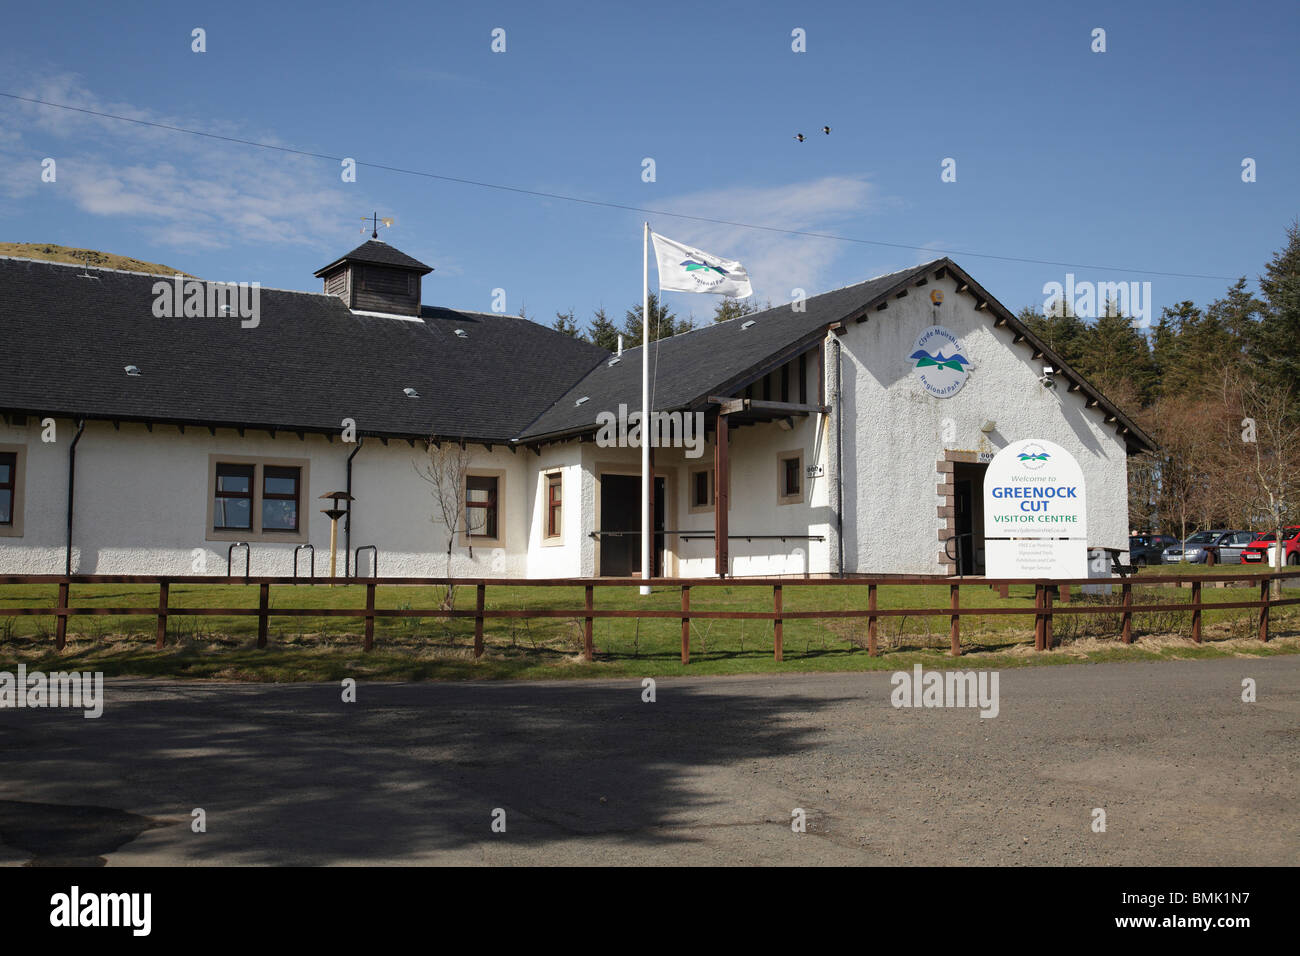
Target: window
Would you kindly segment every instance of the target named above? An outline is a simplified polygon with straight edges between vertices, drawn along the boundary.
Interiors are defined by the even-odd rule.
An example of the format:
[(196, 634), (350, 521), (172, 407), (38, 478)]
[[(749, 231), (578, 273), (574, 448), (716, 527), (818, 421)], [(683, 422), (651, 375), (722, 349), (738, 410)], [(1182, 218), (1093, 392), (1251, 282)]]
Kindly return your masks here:
[(310, 521), (302, 512), (303, 502), (309, 499), (309, 461), (305, 459), (263, 459), (233, 455), (210, 455), (207, 539), (214, 541), (270, 541), (307, 543)]
[(554, 473), (546, 476), (547, 501), (546, 524), (546, 538), (556, 538), (562, 536), (562, 473)]
[(466, 529), (469, 537), (476, 538), (497, 539), (499, 527), (498, 477), (479, 475), (469, 475), (466, 480)]
[(16, 453), (10, 452), (0, 453), (0, 525), (12, 527), (14, 523), (17, 459)]
[(218, 530), (252, 530), (252, 517), (254, 465), (217, 464), (214, 514), (213, 529)]
[(779, 453), (778, 458), (778, 505), (790, 504), (803, 502), (803, 451), (798, 451)]
[(298, 531), (300, 469), (295, 467), (269, 466), (263, 467), (262, 517), (263, 532)]
[(690, 472), (689, 507), (692, 512), (711, 510), (713, 503), (713, 478), (711, 469), (701, 469)]
[(0, 537), (21, 537), (23, 533), (23, 491), (25, 456), (25, 445), (0, 445)]

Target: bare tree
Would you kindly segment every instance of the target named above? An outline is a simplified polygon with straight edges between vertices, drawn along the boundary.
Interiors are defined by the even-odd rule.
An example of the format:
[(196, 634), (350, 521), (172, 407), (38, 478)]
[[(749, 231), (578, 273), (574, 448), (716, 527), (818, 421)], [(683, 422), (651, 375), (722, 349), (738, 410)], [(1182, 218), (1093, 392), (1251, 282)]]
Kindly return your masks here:
[[(1267, 525), (1274, 533), (1275, 564), (1279, 569), (1283, 566), (1285, 553), (1283, 527), (1300, 509), (1300, 420), (1296, 416), (1293, 385), (1271, 385), (1255, 381), (1243, 381), (1235, 392), (1239, 402), (1241, 444), (1245, 448), (1249, 471), (1258, 489), (1260, 502), (1266, 509)], [(1274, 582), (1275, 597), (1279, 594), (1280, 582)]]
[[(446, 536), (446, 577), (451, 578), (453, 555), (457, 537), (463, 534), (471, 559), (473, 555), (470, 534), (480, 528), (472, 527), (466, 504), (466, 486), (471, 457), (469, 450), (462, 443), (444, 443), (432, 438), (428, 444), (426, 461), (415, 469), (420, 478), (431, 485), (434, 506), (430, 520), (444, 531)], [(443, 609), (451, 609), (454, 605), (455, 589), (449, 582), (442, 604)]]

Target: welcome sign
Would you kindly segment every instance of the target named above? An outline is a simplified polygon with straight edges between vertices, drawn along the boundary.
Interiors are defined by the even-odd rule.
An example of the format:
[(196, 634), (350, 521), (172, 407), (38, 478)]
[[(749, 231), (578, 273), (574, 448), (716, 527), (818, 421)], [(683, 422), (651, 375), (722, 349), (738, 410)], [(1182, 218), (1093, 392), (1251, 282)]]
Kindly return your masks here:
[(1082, 470), (1072, 455), (1055, 443), (1037, 438), (1014, 441), (995, 455), (984, 477), (984, 521), (986, 573), (989, 577), (1028, 578), (1082, 578), (1088, 576), (1086, 539), (1087, 529), (1085, 484)]

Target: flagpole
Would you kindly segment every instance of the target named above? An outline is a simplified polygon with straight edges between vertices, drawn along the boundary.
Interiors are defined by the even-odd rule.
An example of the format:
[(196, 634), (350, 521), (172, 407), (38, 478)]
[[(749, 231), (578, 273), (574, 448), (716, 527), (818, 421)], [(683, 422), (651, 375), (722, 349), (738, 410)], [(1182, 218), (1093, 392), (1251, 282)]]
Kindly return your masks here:
[[(650, 438), (651, 434), (649, 401), (649, 325), (648, 256), (650, 232), (649, 225), (645, 221), (643, 237), (643, 365), (641, 435), (641, 469), (642, 473), (641, 492), (641, 548), (642, 580), (648, 582), (651, 578), (652, 566), (651, 562), (652, 542), (650, 523)], [(651, 594), (651, 586), (647, 583), (640, 586), (640, 595)]]

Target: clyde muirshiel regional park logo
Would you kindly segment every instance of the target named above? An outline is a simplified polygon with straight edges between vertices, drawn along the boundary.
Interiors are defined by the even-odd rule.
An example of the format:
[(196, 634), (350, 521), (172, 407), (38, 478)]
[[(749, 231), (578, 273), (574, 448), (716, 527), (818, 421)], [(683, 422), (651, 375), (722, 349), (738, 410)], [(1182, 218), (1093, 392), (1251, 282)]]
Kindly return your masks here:
[(1018, 461), (1027, 469), (1036, 470), (1048, 462), (1051, 456), (1038, 445), (1031, 444), (1025, 447), (1017, 456)]
[(957, 393), (964, 384), (969, 374), (971, 363), (962, 353), (959, 339), (945, 328), (940, 326), (932, 326), (921, 332), (914, 343), (909, 357), (924, 389), (937, 398), (948, 398)]
[[(709, 287), (718, 285), (728, 277), (729, 273), (720, 266), (708, 263), (701, 256), (684, 259), (680, 264), (693, 279), (703, 287)], [(716, 273), (717, 278), (713, 277), (712, 273)]]

